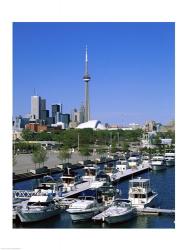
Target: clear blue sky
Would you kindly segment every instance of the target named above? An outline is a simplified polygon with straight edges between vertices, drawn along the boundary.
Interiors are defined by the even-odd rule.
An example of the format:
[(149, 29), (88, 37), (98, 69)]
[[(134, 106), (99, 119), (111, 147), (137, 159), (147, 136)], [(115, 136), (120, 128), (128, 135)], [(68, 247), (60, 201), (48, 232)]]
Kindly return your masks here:
[(64, 112), (70, 112), (74, 107), (79, 108), (80, 104), (84, 101), (84, 84), (82, 79), (84, 71), (85, 49), (86, 43), (88, 47), (89, 73), (91, 77), (90, 86), (91, 119), (99, 119), (103, 123), (107, 122), (127, 125), (132, 122), (143, 124), (147, 120), (155, 120), (162, 123), (166, 123), (175, 117), (175, 86), (174, 79), (175, 55), (174, 47), (175, 23), (80, 23), (13, 23), (13, 84), (14, 90), (13, 95), (14, 99), (13, 106), (14, 106), (13, 115), (24, 115), (30, 112), (30, 108), (31, 96), (36, 88), (37, 94), (47, 99), (47, 107), (50, 109), (51, 104), (62, 102), (64, 106)]

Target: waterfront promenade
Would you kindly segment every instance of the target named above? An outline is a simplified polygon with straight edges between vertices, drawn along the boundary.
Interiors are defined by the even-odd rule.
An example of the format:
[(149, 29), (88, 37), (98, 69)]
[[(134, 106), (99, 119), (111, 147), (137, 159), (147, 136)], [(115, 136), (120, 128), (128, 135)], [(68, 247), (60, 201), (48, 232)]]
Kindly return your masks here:
[[(16, 174), (20, 174), (24, 173), (29, 172), (30, 169), (35, 169), (35, 165), (32, 160), (32, 154), (20, 154), (16, 156), (16, 164), (13, 168), (13, 172)], [(46, 166), (50, 169), (56, 167), (57, 165), (62, 163), (62, 162), (58, 157), (58, 151), (49, 150), (47, 154), (48, 159), (47, 160), (44, 164)], [(74, 164), (78, 163), (78, 162), (86, 159), (87, 158), (82, 157), (78, 152), (73, 152), (75, 153), (72, 153), (71, 157), (69, 160), (70, 163)], [(97, 154), (94, 155), (90, 155), (88, 159), (93, 160), (101, 156)], [(38, 167), (38, 164), (37, 165)], [(42, 164), (41, 165), (42, 167)]]

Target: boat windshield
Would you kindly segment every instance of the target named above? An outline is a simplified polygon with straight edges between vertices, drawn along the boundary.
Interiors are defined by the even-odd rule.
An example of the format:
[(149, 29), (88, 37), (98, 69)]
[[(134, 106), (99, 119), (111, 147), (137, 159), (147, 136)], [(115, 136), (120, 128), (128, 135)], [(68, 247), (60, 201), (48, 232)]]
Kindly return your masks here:
[(134, 187), (138, 187), (147, 188), (149, 187), (149, 181), (148, 180), (146, 181), (134, 181), (129, 183), (130, 188)]
[(78, 199), (83, 200), (94, 200), (95, 198), (91, 196), (81, 196), (79, 197), (78, 198)]
[(130, 205), (130, 201), (128, 200), (115, 200), (114, 203), (115, 206), (125, 207)]

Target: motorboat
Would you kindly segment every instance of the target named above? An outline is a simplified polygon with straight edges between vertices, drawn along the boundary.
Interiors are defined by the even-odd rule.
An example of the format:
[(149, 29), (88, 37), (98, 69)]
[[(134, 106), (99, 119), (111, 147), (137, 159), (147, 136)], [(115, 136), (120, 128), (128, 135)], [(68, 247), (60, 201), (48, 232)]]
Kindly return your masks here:
[(104, 186), (101, 186), (98, 190), (98, 192), (100, 192), (102, 199), (103, 202), (105, 207), (108, 208), (106, 207), (110, 206), (117, 196), (119, 195), (120, 191), (120, 190), (115, 188), (111, 182), (107, 182), (102, 185)]
[(21, 222), (35, 222), (47, 219), (56, 215), (60, 214), (62, 210), (61, 209), (60, 205), (56, 202), (55, 201), (53, 195), (46, 190), (41, 189), (37, 188), (34, 193), (29, 200), (22, 205), (22, 206), (17, 209), (17, 214)]
[(133, 207), (130, 200), (126, 199), (116, 198), (118, 199), (115, 199), (110, 207), (101, 213), (92, 218), (94, 219), (93, 220), (101, 219), (103, 222), (105, 221), (110, 224), (119, 223), (127, 221), (131, 219), (136, 216), (137, 213), (135, 212), (137, 211), (135, 207)]
[(117, 168), (113, 165), (104, 165), (104, 172), (107, 173), (105, 174), (109, 176), (111, 182), (112, 179), (112, 176), (119, 171), (115, 169)]
[(83, 221), (91, 219), (93, 216), (99, 213), (104, 210), (104, 205), (102, 201), (102, 199), (98, 199), (93, 196), (79, 196), (77, 200), (68, 207), (70, 208), (66, 210), (69, 214), (72, 220), (72, 221), (76, 222), (77, 221)]
[(132, 206), (136, 207), (137, 208), (143, 208), (147, 206), (148, 204), (149, 206), (153, 203), (153, 199), (157, 196), (157, 193), (152, 190), (150, 186), (150, 180), (148, 179), (142, 179), (140, 176), (139, 178), (130, 180), (129, 182), (129, 186), (128, 199), (132, 202)]
[(150, 166), (150, 157), (147, 155), (143, 155), (141, 161), (142, 159), (142, 166)]
[(68, 209), (70, 205), (76, 201), (78, 199), (74, 198), (70, 198), (58, 197), (54, 200), (57, 200), (59, 204), (61, 207), (61, 208)]
[(84, 167), (85, 174), (82, 176), (82, 180), (85, 181), (91, 181), (89, 182), (95, 181), (97, 173), (98, 173), (100, 169), (98, 165), (92, 164), (90, 165), (88, 165)]
[(61, 192), (68, 192), (72, 191), (76, 189), (76, 185), (82, 182), (82, 180), (80, 176), (78, 175), (72, 176), (74, 175), (62, 175), (60, 178), (60, 182), (62, 183), (62, 187), (63, 186), (61, 190), (63, 191)]
[(128, 161), (124, 159), (122, 160), (120, 160), (116, 162), (116, 170), (120, 172), (123, 172), (130, 168), (129, 165)]
[(152, 170), (158, 171), (156, 170), (162, 170), (166, 169), (166, 164), (165, 157), (160, 155), (156, 155), (158, 156), (153, 156), (151, 160), (151, 166)]
[(165, 155), (166, 166), (169, 167), (175, 166), (175, 153), (171, 152), (172, 153), (167, 152), (169, 153), (165, 153), (164, 157)]
[(130, 156), (128, 159), (128, 164), (130, 168), (137, 168), (140, 164), (141, 163), (140, 158), (139, 156)]

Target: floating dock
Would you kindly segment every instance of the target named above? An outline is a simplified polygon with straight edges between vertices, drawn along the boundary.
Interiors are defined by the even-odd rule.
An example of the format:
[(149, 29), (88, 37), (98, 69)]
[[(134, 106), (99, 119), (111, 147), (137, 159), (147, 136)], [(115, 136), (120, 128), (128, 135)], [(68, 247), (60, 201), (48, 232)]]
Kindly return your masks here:
[(81, 192), (85, 191), (89, 189), (91, 185), (91, 182), (87, 181), (86, 182), (78, 184), (76, 186), (75, 190), (73, 190), (63, 194), (62, 197), (65, 198), (74, 197), (76, 196)]
[(175, 210), (173, 209), (167, 209), (155, 208), (148, 207), (141, 209), (137, 209), (137, 213), (140, 215), (155, 215), (153, 214), (158, 215), (162, 214), (169, 215), (175, 215)]
[(132, 177), (144, 172), (148, 171), (150, 169), (150, 165), (148, 164), (144, 165), (146, 166), (141, 165), (136, 168), (132, 169), (128, 169), (125, 171), (118, 172), (114, 174), (113, 173), (112, 183), (116, 183), (125, 179), (129, 179), (129, 177)]
[[(112, 183), (115, 184), (125, 179), (129, 179), (131, 177), (147, 171), (150, 169), (149, 165), (145, 165), (147, 166), (141, 166), (135, 169), (127, 169), (126, 171), (120, 172), (117, 173), (113, 175)], [(85, 191), (89, 189), (91, 185), (91, 182), (87, 181), (79, 184), (77, 184), (75, 189), (69, 192), (63, 194), (62, 197), (66, 198), (70, 197), (74, 197), (78, 195), (81, 192)], [(13, 194), (15, 198), (30, 198), (32, 194), (33, 191), (29, 190), (13, 190)], [(33, 178), (33, 177), (34, 176), (30, 177)], [(32, 173), (31, 174), (32, 176)], [(40, 176), (41, 178), (41, 175)]]

